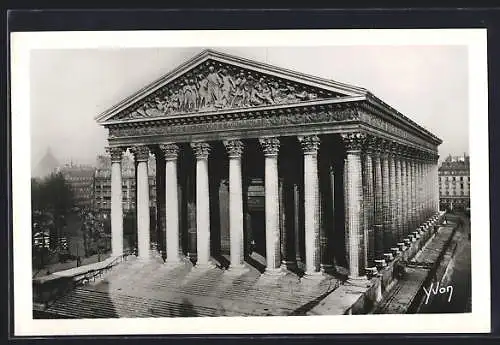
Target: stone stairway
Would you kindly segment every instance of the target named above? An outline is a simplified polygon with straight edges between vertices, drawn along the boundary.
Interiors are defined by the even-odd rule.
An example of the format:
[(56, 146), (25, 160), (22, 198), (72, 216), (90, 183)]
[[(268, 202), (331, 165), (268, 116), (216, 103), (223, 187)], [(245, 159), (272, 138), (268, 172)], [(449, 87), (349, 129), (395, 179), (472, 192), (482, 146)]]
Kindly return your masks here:
[(215, 308), (196, 306), (186, 303), (172, 302), (113, 293), (112, 296), (108, 293), (87, 287), (79, 287), (70, 293), (57, 301), (46, 310), (50, 313), (75, 318), (106, 318), (129, 317), (158, 317), (201, 316), (213, 316), (217, 313)]
[(335, 289), (340, 282), (332, 277), (316, 282), (302, 282), (292, 272), (279, 276), (265, 276), (250, 265), (242, 274), (236, 274), (216, 268), (202, 270), (194, 268), (190, 262), (185, 262), (179, 266), (171, 267), (164, 265), (161, 260), (152, 260), (148, 262), (142, 262), (138, 260), (128, 260), (116, 266), (102, 278), (78, 288), (57, 300), (47, 308), (46, 312), (66, 317), (87, 318), (154, 317), (204, 316), (289, 315), (318, 297)]

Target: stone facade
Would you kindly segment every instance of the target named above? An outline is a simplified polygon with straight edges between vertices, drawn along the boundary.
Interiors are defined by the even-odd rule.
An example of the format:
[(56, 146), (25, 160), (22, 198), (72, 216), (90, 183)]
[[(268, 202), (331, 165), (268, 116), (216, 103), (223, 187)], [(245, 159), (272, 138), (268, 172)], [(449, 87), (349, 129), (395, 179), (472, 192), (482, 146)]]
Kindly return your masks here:
[[(120, 170), (121, 154), (127, 150), (134, 153), (137, 162), (138, 208), (138, 257), (146, 259), (151, 255), (147, 222), (141, 211), (149, 201), (146, 156), (153, 153), (157, 160), (157, 203), (165, 216), (159, 218), (165, 239), (166, 263), (176, 264), (187, 254), (199, 267), (212, 267), (212, 259), (228, 254), (229, 270), (242, 270), (249, 255), (257, 251), (266, 261), (266, 274), (275, 274), (292, 267), (302, 269), (305, 278), (319, 276), (341, 266), (345, 266), (351, 279), (365, 278), (366, 269), (384, 263), (397, 243), (438, 212), (437, 149), (441, 140), (377, 98), (366, 90), (207, 50), (198, 55), (158, 81), (97, 117), (97, 122), (110, 130), (108, 139), (112, 158), (112, 209), (112, 218), (121, 216)], [(121, 255), (122, 223), (112, 222), (113, 255)], [(432, 181), (425, 193), (423, 181)]]
[(439, 186), (440, 208), (443, 210), (467, 210), (470, 206), (470, 158), (465, 154), (462, 156), (458, 156), (454, 157), (450, 155), (442, 162), (439, 168)]

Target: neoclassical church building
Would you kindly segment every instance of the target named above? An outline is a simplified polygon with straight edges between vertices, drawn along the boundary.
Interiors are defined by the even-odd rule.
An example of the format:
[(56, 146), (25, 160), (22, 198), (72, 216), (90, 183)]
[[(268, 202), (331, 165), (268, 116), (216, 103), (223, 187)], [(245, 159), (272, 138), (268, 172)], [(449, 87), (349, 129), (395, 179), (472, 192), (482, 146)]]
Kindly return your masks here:
[(137, 258), (146, 260), (152, 256), (149, 209), (148, 160), (152, 154), (156, 160), (156, 187), (160, 248), (166, 264), (177, 265), (188, 256), (196, 266), (217, 269), (213, 262), (225, 257), (228, 270), (243, 269), (254, 252), (265, 260), (265, 275), (293, 269), (307, 276), (327, 274), (343, 266), (351, 278), (361, 278), (406, 237), (438, 212), (439, 198), (437, 161), (440, 139), (387, 104), (365, 89), (206, 49), (158, 80), (140, 90), (97, 117), (96, 121), (108, 130), (109, 151), (112, 161), (112, 183), (111, 210), (113, 256), (123, 254), (123, 225), (121, 159), (127, 150), (135, 156), (137, 195)]

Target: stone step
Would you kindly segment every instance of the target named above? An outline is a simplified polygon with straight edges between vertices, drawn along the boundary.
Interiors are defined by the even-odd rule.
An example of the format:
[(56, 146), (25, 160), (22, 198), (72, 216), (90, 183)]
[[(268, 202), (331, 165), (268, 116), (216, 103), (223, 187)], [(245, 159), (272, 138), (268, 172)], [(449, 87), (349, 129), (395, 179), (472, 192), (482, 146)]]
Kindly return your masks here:
[(78, 288), (49, 307), (47, 311), (56, 314), (82, 318), (104, 318), (123, 317), (124, 312), (130, 316), (143, 317), (164, 317), (187, 316), (215, 316), (217, 309), (203, 306), (193, 306), (187, 301), (184, 303), (165, 301), (125, 295), (119, 294), (108, 294), (100, 291)]

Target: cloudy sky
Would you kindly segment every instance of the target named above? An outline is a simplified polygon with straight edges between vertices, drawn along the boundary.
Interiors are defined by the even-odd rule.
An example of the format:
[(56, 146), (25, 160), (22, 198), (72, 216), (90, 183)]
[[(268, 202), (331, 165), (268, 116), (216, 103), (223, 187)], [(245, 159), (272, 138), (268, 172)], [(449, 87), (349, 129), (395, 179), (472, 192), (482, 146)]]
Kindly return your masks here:
[[(466, 46), (349, 46), (242, 48), (216, 48), (220, 51), (317, 76), (328, 78), (366, 88), (383, 100), (445, 141), (439, 148), (441, 157), (468, 152), (468, 64)], [(31, 158), (32, 170), (49, 148), (60, 162), (75, 161), (81, 163), (94, 163), (96, 155), (104, 152), (107, 131), (96, 124), (94, 117), (203, 50), (198, 48), (165, 48), (33, 50), (30, 57)]]

